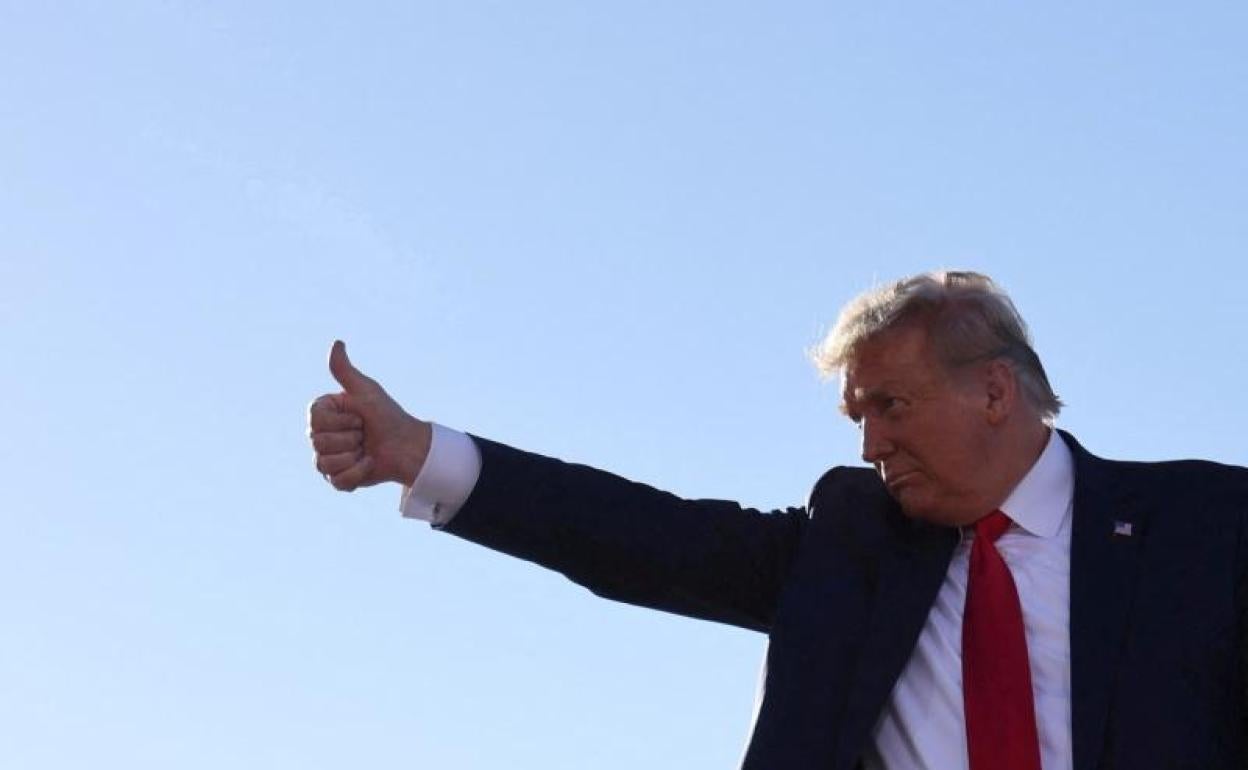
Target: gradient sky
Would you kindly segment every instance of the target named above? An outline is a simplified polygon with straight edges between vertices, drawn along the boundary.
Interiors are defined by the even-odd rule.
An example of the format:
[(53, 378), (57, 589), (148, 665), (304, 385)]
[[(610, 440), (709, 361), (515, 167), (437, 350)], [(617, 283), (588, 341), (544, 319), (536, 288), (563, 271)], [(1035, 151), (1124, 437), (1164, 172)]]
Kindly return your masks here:
[(396, 488), (337, 494), (315, 474), (303, 427), (307, 401), (333, 388), (324, 359), (334, 337), (415, 414), (534, 450), (599, 465), (687, 496), (733, 498), (762, 508), (799, 504), (824, 467), (858, 463), (857, 435), (803, 356), (846, 300), (872, 284), (933, 267), (989, 271), (1015, 296), (1067, 409), (1059, 421), (1096, 454), (1124, 458), (1204, 457), (1243, 465), (1248, 217), (1248, 6), (1236, 2), (883, 4), (698, 2), (163, 2), (0, 2), (0, 319), (6, 435), (0, 457), (0, 766), (8, 768), (732, 768), (746, 739), (764, 637), (604, 601), (559, 577), (400, 519)]

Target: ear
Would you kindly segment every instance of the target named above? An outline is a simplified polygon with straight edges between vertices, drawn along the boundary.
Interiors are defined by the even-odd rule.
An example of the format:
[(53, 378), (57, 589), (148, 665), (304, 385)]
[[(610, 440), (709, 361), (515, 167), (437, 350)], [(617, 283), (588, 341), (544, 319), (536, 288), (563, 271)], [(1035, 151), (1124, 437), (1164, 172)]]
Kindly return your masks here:
[(1005, 422), (1016, 407), (1018, 398), (1018, 383), (1013, 369), (1004, 359), (993, 359), (985, 365), (984, 377), (987, 419), (991, 425), (999, 425)]

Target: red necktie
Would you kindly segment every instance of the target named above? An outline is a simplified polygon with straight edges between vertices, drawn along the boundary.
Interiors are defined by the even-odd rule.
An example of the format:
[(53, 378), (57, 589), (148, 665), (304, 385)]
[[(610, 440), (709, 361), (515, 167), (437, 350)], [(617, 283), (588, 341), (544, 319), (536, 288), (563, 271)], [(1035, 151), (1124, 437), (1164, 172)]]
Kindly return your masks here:
[(993, 544), (1009, 526), (1010, 520), (1000, 511), (995, 511), (976, 523), (971, 553), (966, 601), (963, 622), (962, 653), (964, 703), (970, 764), (971, 770), (1040, 770), (1041, 766), (1028, 655), (1020, 602), (1011, 572)]

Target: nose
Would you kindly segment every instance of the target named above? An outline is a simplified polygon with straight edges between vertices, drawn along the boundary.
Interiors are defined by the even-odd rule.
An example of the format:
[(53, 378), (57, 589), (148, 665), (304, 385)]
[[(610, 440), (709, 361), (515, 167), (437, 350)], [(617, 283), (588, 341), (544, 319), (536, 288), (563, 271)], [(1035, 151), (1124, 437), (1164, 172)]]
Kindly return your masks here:
[(864, 461), (874, 465), (886, 458), (893, 452), (895, 448), (885, 429), (881, 426), (880, 421), (867, 416), (863, 418), (861, 425), (862, 440), (861, 455)]

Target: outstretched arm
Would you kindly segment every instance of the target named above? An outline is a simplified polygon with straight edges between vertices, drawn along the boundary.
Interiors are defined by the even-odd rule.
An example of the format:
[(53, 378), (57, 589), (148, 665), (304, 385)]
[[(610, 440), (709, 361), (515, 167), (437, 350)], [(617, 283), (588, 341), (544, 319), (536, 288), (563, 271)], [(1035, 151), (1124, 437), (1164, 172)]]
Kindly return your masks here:
[[(763, 631), (768, 629), (807, 520), (804, 508), (767, 514), (726, 501), (687, 500), (591, 467), (567, 463), (475, 438), (472, 445), (480, 450), (480, 476), (469, 481), (456, 501), (464, 506), (448, 520), (435, 517), (436, 526), (462, 537), (558, 571), (603, 597)], [(351, 365), (342, 342), (334, 342), (328, 365), (343, 392), (321, 395), (309, 408), (309, 432), (315, 452), (317, 468), (336, 489), (346, 491), (387, 481), (430, 487), (428, 475), (439, 473), (436, 460), (425, 472), (432, 445), (432, 425), (409, 415), (380, 385)]]
[(766, 513), (723, 500), (685, 499), (601, 470), (538, 455), (478, 438), (483, 464), (482, 476), (465, 504), (445, 527), (445, 531), (558, 571), (602, 597), (699, 618), (767, 632), (809, 519), (803, 507)]

